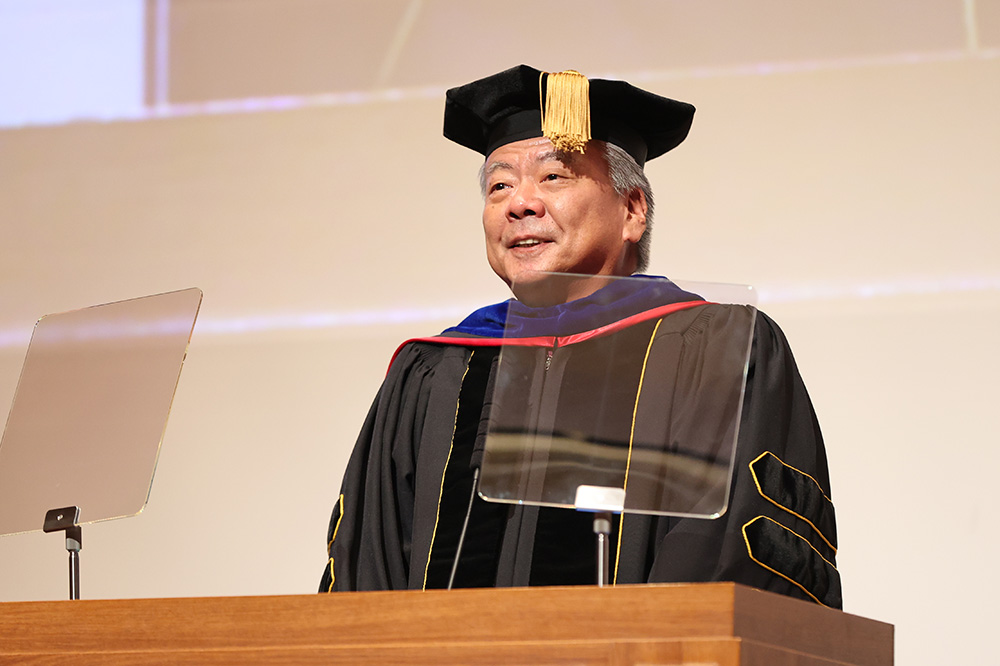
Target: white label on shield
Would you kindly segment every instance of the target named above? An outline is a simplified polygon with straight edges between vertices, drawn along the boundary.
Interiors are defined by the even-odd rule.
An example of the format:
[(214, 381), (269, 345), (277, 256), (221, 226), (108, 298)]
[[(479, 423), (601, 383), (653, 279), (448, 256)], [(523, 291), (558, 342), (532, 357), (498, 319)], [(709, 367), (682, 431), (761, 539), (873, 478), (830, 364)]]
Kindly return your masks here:
[(625, 497), (625, 488), (583, 485), (577, 487), (574, 505), (579, 510), (622, 512), (624, 507)]

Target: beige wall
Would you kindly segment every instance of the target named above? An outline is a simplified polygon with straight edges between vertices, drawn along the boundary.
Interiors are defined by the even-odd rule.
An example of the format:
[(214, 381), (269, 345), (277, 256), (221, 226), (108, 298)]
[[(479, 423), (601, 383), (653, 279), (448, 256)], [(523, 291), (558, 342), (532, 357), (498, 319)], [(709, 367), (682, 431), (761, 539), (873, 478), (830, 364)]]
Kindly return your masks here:
[[(178, 391), (148, 508), (141, 517), (86, 527), (82, 592), (86, 598), (307, 593), (315, 589), (324, 561), (325, 525), (351, 445), (394, 347), (406, 337), (435, 333), (475, 306), (507, 296), (482, 257), (475, 172), (480, 159), (440, 137), (443, 89), (521, 62), (552, 70), (574, 66), (592, 76), (620, 76), (699, 107), (689, 142), (648, 168), (659, 202), (651, 272), (691, 279), (752, 283), (790, 338), (827, 438), (840, 531), (840, 563), (847, 611), (896, 623), (899, 664), (988, 663), (987, 606), (999, 591), (989, 574), (1000, 553), (991, 489), (1000, 460), (995, 421), (1000, 317), (1000, 3), (985, 0), (798, 2), (594, 2), (480, 4), (445, 0), (378, 2), (150, 0), (147, 116), (138, 120), (0, 129), (0, 341), (0, 405), (10, 405), (32, 324), (40, 314), (195, 285), (206, 295)], [(58, 536), (34, 534), (0, 538), (0, 601), (65, 597), (65, 552)], [(414, 311), (414, 320), (372, 327), (349, 317), (362, 313), (386, 320)]]

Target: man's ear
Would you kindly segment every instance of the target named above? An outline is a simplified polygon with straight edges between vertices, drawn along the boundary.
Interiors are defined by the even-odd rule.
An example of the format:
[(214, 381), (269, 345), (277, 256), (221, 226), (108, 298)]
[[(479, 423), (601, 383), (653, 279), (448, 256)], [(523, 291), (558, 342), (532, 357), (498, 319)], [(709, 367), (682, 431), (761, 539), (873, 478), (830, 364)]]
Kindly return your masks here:
[(638, 243), (646, 229), (646, 217), (648, 210), (648, 206), (646, 198), (642, 190), (637, 188), (630, 192), (625, 201), (626, 208), (625, 217), (623, 228), (623, 240), (634, 243)]

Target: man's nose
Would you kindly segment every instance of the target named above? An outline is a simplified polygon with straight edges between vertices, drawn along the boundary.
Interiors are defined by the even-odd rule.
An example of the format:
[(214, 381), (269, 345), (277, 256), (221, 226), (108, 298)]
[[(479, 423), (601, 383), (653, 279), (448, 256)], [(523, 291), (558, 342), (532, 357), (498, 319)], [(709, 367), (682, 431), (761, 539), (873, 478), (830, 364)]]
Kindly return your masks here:
[(537, 188), (533, 183), (527, 182), (522, 182), (517, 187), (515, 191), (508, 201), (507, 215), (509, 219), (519, 220), (525, 217), (540, 217), (544, 216), (545, 212), (544, 204), (541, 199)]

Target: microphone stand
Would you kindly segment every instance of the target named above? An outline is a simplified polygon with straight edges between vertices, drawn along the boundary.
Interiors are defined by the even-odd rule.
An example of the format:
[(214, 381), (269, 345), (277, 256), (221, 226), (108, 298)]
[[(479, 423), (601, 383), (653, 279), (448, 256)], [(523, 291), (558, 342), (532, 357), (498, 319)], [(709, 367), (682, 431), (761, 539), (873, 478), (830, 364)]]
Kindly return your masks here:
[(608, 584), (610, 569), (610, 533), (612, 521), (612, 512), (602, 511), (594, 514), (593, 530), (597, 537), (597, 587), (603, 587)]
[(480, 470), (479, 466), (473, 467), (473, 477), (472, 488), (464, 521), (457, 545), (454, 559), (448, 582), (447, 589), (451, 590), (453, 585), (468, 526), (477, 489)]
[(469, 464), (473, 472), (472, 486), (466, 514), (462, 526), (446, 590), (452, 589), (474, 502), (477, 493), (479, 476), (485, 454), (486, 439), (489, 428), (489, 418), (492, 406), (492, 398), (494, 393), (499, 357), (495, 357), (492, 361), (485, 389), (483, 407), (481, 413), (475, 441)]

